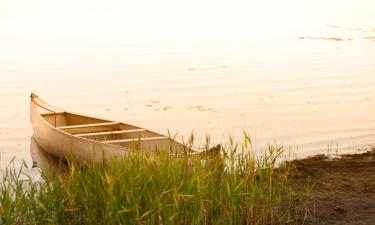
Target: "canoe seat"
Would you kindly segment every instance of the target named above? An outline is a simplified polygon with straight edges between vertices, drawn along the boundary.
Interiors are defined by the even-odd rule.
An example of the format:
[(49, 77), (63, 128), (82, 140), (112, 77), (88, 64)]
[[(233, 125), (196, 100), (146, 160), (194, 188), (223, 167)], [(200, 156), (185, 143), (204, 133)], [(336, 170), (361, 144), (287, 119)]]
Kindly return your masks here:
[(84, 137), (101, 136), (108, 135), (121, 134), (134, 133), (143, 132), (147, 131), (144, 129), (133, 129), (129, 130), (125, 130), (115, 131), (99, 132), (81, 133), (76, 134), (73, 136), (80, 137)]
[(45, 116), (56, 115), (66, 114), (66, 112), (62, 111), (58, 111), (56, 112), (42, 113), (41, 116)]
[(108, 126), (117, 125), (120, 123), (118, 122), (104, 122), (106, 123), (101, 123), (85, 124), (79, 125), (65, 126), (57, 127), (57, 129), (63, 130), (72, 129), (87, 128), (103, 126)]
[(111, 144), (118, 143), (131, 142), (144, 141), (148, 141), (159, 140), (170, 139), (167, 137), (164, 136), (160, 137), (149, 137), (145, 138), (131, 139), (123, 139), (115, 140), (101, 141), (101, 143)]

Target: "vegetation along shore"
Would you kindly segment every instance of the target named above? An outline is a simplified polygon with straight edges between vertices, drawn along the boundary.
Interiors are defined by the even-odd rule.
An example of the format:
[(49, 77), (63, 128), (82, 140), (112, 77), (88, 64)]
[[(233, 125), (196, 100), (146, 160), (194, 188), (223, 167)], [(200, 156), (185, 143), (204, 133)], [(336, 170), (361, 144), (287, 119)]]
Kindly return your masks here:
[(163, 154), (155, 158), (135, 151), (120, 160), (105, 162), (101, 164), (79, 163), (73, 159), (50, 167), (42, 172), (42, 179), (34, 180), (24, 173), (26, 165), (19, 169), (9, 167), (1, 173), (0, 196), (0, 224), (371, 224), (375, 219), (375, 150), (362, 154), (344, 156), (332, 159), (325, 156), (316, 156), (275, 165), (277, 160), (283, 151), (282, 147), (269, 146), (264, 156), (259, 158), (251, 154), (239, 154), (235, 152), (247, 152), (233, 145), (222, 149), (221, 157), (212, 157), (201, 155), (197, 157), (171, 157)]

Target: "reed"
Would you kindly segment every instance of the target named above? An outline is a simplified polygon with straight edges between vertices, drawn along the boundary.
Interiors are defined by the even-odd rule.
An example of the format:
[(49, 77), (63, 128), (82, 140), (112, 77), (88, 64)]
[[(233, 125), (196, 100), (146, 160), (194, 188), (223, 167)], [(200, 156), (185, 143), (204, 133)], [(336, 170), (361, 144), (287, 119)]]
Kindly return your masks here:
[(269, 146), (263, 157), (256, 157), (247, 150), (250, 138), (245, 140), (240, 150), (238, 146), (233, 144), (223, 149), (219, 157), (202, 156), (196, 157), (185, 156), (176, 158), (164, 155), (152, 158), (147, 154), (140, 154), (135, 151), (128, 154), (124, 159), (97, 164), (79, 163), (73, 159), (56, 167), (52, 167), (47, 171), (42, 172), (43, 179), (36, 181), (24, 174), (25, 164), (19, 170), (9, 167), (3, 172), (0, 187), (0, 224), (174, 224), (296, 224), (296, 217), (300, 217), (297, 203), (301, 198), (289, 189), (288, 182), (289, 163), (276, 166), (276, 162), (283, 149)]

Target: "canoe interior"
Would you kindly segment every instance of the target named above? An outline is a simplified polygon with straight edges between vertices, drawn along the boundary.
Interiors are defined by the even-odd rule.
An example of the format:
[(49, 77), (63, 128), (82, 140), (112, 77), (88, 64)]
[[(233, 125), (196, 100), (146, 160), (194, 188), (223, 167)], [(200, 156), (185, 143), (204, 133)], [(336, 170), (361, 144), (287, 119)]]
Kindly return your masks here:
[(62, 113), (48, 113), (42, 114), (42, 117), (49, 123), (53, 126), (55, 127), (68, 126), (78, 125), (91, 124), (108, 122), (112, 122), (111, 121), (98, 119), (96, 118), (88, 117), (70, 113), (64, 112)]
[(105, 120), (64, 112), (60, 113), (48, 113), (42, 114), (42, 117), (50, 124), (54, 127), (65, 132), (77, 137), (88, 139), (119, 146), (127, 148), (127, 149), (132, 148), (138, 149), (139, 148), (150, 149), (154, 151), (158, 150), (165, 151), (173, 150), (179, 152), (184, 151), (185, 146), (157, 133), (152, 132), (132, 125)]

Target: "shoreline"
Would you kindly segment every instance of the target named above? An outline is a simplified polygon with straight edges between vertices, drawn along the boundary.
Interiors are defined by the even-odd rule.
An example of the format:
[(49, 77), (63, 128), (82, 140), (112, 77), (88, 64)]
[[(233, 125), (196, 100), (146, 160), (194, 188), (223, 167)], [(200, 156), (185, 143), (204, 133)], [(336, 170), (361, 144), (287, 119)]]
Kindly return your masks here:
[[(229, 193), (228, 198), (225, 202), (230, 202), (234, 205), (226, 205), (222, 210), (231, 210), (237, 207), (247, 207), (250, 201), (255, 208), (249, 208), (255, 217), (250, 220), (262, 219), (261, 224), (268, 224), (273, 221), (277, 224), (371, 224), (375, 219), (375, 148), (363, 153), (338, 155), (317, 155), (283, 162), (277, 167), (275, 163), (281, 149), (271, 147), (270, 154), (264, 159), (256, 162), (246, 157), (242, 163), (233, 174), (226, 172), (224, 164), (220, 164), (220, 160), (208, 167), (195, 167), (196, 171), (187, 176), (183, 176), (179, 179), (173, 179), (180, 176), (180, 170), (183, 162), (179, 160), (157, 161), (150, 161), (135, 157), (135, 162), (127, 161), (123, 163), (107, 165), (79, 165), (72, 161), (73, 165), (62, 170), (65, 171), (64, 179), (55, 179), (62, 174), (52, 172), (43, 173), (43, 177), (47, 183), (54, 184), (61, 195), (57, 196), (51, 191), (42, 192), (36, 191), (31, 194), (54, 199), (55, 203), (49, 205), (48, 209), (52, 209), (62, 201), (70, 201), (70, 207), (61, 204), (61, 210), (65, 212), (73, 208), (84, 214), (90, 215), (91, 211), (84, 208), (87, 202), (93, 201), (92, 205), (100, 205), (108, 200), (108, 196), (118, 196), (110, 201), (111, 206), (108, 212), (119, 210), (115, 207), (120, 202), (124, 202), (122, 188), (115, 191), (105, 192), (102, 199), (97, 202), (89, 196), (105, 190), (96, 188), (104, 182), (117, 187), (128, 186), (135, 190), (145, 185), (128, 181), (139, 177), (138, 173), (134, 173), (134, 169), (140, 170), (146, 178), (151, 175), (154, 187), (147, 190), (139, 204), (154, 202), (158, 208), (159, 195), (164, 195), (160, 189), (165, 181), (172, 182), (168, 185), (180, 185), (185, 183), (194, 188), (198, 179), (206, 189), (191, 192), (190, 188), (178, 190), (175, 194), (179, 196), (189, 196), (202, 204)], [(0, 198), (4, 205), (2, 211), (11, 218), (12, 213), (15, 204), (22, 208), (27, 208), (41, 201), (36, 199), (27, 199), (27, 188), (19, 193), (21, 199), (26, 198), (27, 202), (16, 201), (4, 202), (7, 198)], [(38, 163), (37, 167), (46, 166), (51, 160), (43, 150), (38, 149), (43, 152), (32, 152), (33, 159)], [(11, 184), (18, 186), (26, 183), (18, 178), (16, 171), (6, 177)], [(249, 222), (247, 215), (232, 211), (235, 218)], [(207, 205), (210, 212), (216, 215), (215, 207), (224, 206), (222, 201), (215, 205)], [(190, 199), (179, 199), (178, 205), (191, 204)], [(4, 190), (12, 190), (12, 185), (8, 187), (6, 182), (1, 184)], [(166, 212), (171, 213), (181, 210), (177, 207), (176, 209), (165, 208)], [(192, 207), (184, 208), (183, 213), (192, 213)], [(66, 199), (66, 193), (77, 193), (81, 193)], [(156, 217), (149, 215), (145, 222), (153, 221)], [(155, 174), (155, 166), (165, 172)], [(27, 184), (33, 189), (37, 183), (32, 182)], [(209, 199), (210, 194), (219, 193), (215, 198)], [(173, 203), (172, 198), (165, 202), (166, 206)], [(259, 199), (246, 199), (255, 194)], [(100, 214), (94, 214), (92, 219), (98, 219)], [(149, 185), (150, 180), (146, 179), (142, 180)], [(108, 177), (123, 177), (114, 180)], [(130, 203), (129, 209), (136, 210)], [(218, 172), (216, 176), (206, 176)], [(169, 197), (174, 197), (173, 193), (168, 193)], [(256, 214), (265, 210), (265, 214)], [(225, 179), (217, 181), (217, 177)], [(249, 171), (241, 170), (248, 167)], [(207, 182), (214, 184), (207, 186)], [(188, 218), (179, 218), (183, 221)], [(123, 168), (129, 172), (124, 173)], [(82, 191), (90, 189), (87, 193)], [(89, 194), (83, 197), (83, 193)], [(203, 220), (207, 217), (199, 217)], [(33, 212), (38, 215), (39, 211)], [(146, 208), (144, 210), (155, 210)], [(198, 159), (197, 164), (201, 165)], [(171, 178), (170, 173), (174, 174)], [(50, 218), (54, 217), (48, 214)]]
[(289, 183), (292, 189), (297, 193), (301, 193), (308, 183), (312, 185), (306, 202), (304, 202), (305, 213), (301, 214), (299, 220), (305, 224), (372, 224), (375, 220), (375, 148), (367, 152), (358, 154), (348, 154), (333, 158), (323, 155), (318, 155), (292, 161), (286, 163), (292, 165), (289, 179)]

